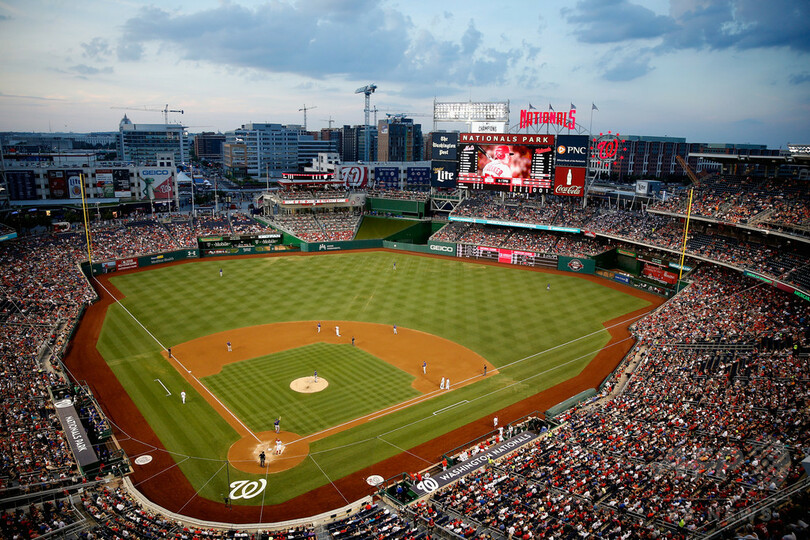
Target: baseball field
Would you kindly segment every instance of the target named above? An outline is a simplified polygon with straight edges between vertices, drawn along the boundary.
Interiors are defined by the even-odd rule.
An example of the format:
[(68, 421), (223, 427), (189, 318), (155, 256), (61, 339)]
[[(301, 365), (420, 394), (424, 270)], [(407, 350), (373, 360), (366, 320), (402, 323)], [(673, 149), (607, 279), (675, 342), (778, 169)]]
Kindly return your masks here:
[[(356, 492), (337, 481), (358, 474), (390, 474), (391, 457), (407, 453), (415, 469), (435, 463), (437, 455), (420, 455), (417, 447), (477, 421), (483, 434), (495, 413), (575, 378), (612, 338), (605, 325), (624, 328), (657, 302), (651, 298), (591, 277), (382, 250), (322, 254), (203, 260), (101, 278), (100, 286), (119, 302), (108, 304), (102, 326), (95, 329), (97, 351), (119, 384), (99, 382), (101, 368), (86, 376), (103, 403), (130, 458), (152, 456), (154, 461), (136, 467), (135, 484), (153, 495), (180, 471), (194, 490), (192, 495), (166, 505), (171, 511), (186, 512), (202, 499), (220, 503), (231, 493), (231, 504), (265, 508), (295, 500), (314, 490), (332, 490), (347, 503)], [(260, 468), (257, 454), (264, 449), (268, 464)], [(135, 417), (124, 410), (130, 398), (137, 410)], [(233, 485), (250, 485), (252, 490), (232, 492)], [(142, 416), (154, 438), (143, 435)], [(626, 338), (610, 345), (627, 350)], [(441, 388), (441, 379), (450, 379), (450, 390)], [(251, 515), (267, 519), (272, 513), (262, 511)], [(278, 417), (281, 430), (273, 432)]]

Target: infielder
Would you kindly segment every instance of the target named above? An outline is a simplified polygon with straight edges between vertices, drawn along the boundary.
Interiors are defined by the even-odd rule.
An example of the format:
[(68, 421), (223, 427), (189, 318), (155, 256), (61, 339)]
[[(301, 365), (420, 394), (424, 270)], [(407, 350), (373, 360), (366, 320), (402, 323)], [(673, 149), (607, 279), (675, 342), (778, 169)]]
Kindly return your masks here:
[(395, 323), (393, 326), (393, 334), (396, 335), (398, 334), (397, 329), (397, 327)]
[(186, 399), (186, 395), (185, 391), (181, 391), (180, 395), (182, 404), (185, 404)]
[(227, 351), (230, 352), (232, 351), (232, 346), (230, 341), (227, 341), (226, 346), (227, 344)]
[(426, 361), (423, 361), (422, 368), (423, 374), (426, 374)]
[(336, 334), (337, 337), (341, 337), (339, 330), (339, 326), (335, 326), (335, 330)]
[(317, 333), (320, 333), (321, 331), (321, 324), (319, 321), (317, 324)]

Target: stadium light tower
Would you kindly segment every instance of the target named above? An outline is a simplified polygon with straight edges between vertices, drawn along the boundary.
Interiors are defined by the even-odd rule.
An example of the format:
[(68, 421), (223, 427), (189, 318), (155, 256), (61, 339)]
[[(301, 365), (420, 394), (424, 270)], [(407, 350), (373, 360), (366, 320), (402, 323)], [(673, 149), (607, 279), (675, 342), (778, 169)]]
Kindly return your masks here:
[(369, 122), (370, 108), (370, 97), (377, 87), (374, 83), (357, 89), (355, 92), (356, 94), (363, 93), (365, 96), (365, 105), (364, 109), (365, 117), (364, 140), (365, 144), (364, 155), (364, 161), (369, 162), (370, 142)]

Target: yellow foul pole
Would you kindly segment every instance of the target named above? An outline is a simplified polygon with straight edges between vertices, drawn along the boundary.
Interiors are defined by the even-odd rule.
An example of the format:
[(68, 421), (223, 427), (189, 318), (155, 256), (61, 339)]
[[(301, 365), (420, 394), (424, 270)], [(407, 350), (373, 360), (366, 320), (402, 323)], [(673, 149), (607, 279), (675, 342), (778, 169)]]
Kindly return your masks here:
[(90, 272), (92, 276), (92, 260), (91, 237), (87, 208), (84, 183), (84, 175), (80, 173), (80, 181), (82, 201), (82, 207), (86, 241), (88, 259), (90, 266)]
[(686, 218), (684, 227), (684, 231), (682, 251), (680, 259), (679, 283), (678, 287), (680, 287), (680, 281), (682, 277), (683, 273), (683, 267), (684, 263), (687, 239), (689, 224), (691, 213), (692, 204), (694, 188), (691, 188), (689, 194), (688, 205)]

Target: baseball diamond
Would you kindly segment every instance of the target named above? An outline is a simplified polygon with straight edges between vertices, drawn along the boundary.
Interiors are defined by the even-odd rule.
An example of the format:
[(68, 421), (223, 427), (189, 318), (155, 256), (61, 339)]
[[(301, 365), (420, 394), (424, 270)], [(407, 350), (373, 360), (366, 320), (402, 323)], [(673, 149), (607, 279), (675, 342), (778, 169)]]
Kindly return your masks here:
[[(396, 253), (396, 271), (392, 271), (393, 254), (386, 250), (238, 258), (173, 263), (145, 272), (132, 271), (99, 277), (101, 301), (90, 307), (77, 333), (69, 361), (109, 411), (125, 450), (132, 457), (147, 453), (155, 458), (147, 465), (134, 467), (134, 486), (169, 511), (206, 519), (226, 512), (230, 522), (243, 523), (299, 518), (340, 506), (374, 492), (364, 479), (373, 474), (387, 477), (440, 461), (441, 452), (486, 431), (493, 413), (508, 419), (545, 409), (603, 380), (631, 346), (626, 327), (661, 303), (661, 298), (590, 276), (461, 260), (452, 257)], [(329, 384), (316, 393), (291, 389), (293, 381), (312, 377), (313, 370)], [(168, 401), (154, 379), (159, 377), (172, 392), (186, 391), (189, 398), (183, 409)], [(253, 487), (225, 508), (221, 498), (228, 482)], [(443, 376), (453, 380), (452, 391), (441, 391), (438, 382)], [(318, 331), (318, 321), (327, 329), (340, 325), (342, 336)], [(275, 434), (272, 423), (280, 415), (282, 430)], [(258, 453), (267, 454), (266, 468), (259, 467)], [(272, 488), (260, 489), (260, 478)], [(546, 290), (553, 282), (553, 298)], [(221, 344), (231, 342), (231, 353)]]

